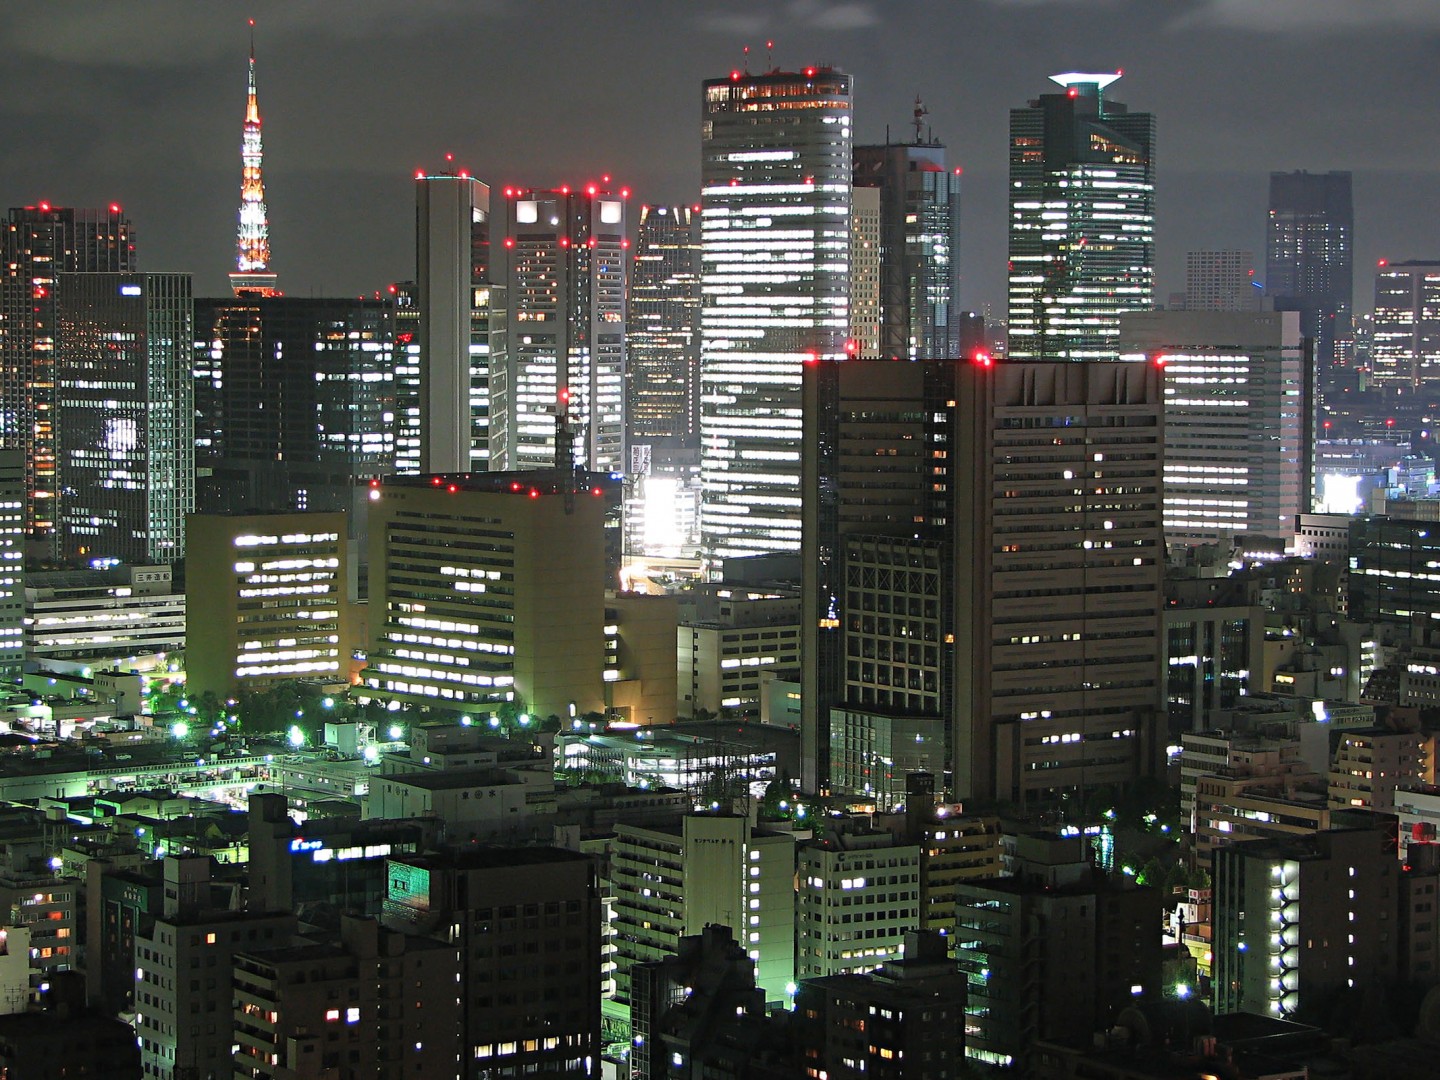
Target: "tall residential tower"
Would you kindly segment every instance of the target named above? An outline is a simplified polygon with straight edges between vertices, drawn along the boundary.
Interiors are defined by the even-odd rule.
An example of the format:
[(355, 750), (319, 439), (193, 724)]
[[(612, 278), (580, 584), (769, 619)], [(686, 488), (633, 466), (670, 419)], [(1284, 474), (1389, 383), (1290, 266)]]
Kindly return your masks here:
[(1134, 113), (1103, 95), (1120, 74), (1067, 73), (1051, 76), (1063, 92), (1045, 94), (1010, 113), (1009, 356), (1012, 360), (1114, 360), (1117, 354), (1118, 315), (1123, 311), (1151, 308), (1154, 294), (1154, 247), (1155, 117), (1150, 113)]
[(773, 71), (756, 76), (740, 71), (704, 83), (702, 105), (702, 252), (701, 423), (704, 545), (711, 558), (799, 550), (801, 525), (800, 459), (802, 367), (806, 360), (843, 358), (849, 325), (849, 255), (852, 154), (850, 77), (827, 67), (811, 67), (795, 72)]

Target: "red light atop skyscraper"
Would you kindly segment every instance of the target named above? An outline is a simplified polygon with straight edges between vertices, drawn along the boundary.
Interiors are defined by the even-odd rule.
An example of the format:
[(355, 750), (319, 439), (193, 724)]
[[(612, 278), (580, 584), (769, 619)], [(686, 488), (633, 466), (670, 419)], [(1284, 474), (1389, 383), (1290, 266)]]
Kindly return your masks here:
[(982, 349), (974, 351), (972, 358), (973, 362), (978, 366), (986, 368), (991, 368), (994, 364), (994, 359), (991, 353)]

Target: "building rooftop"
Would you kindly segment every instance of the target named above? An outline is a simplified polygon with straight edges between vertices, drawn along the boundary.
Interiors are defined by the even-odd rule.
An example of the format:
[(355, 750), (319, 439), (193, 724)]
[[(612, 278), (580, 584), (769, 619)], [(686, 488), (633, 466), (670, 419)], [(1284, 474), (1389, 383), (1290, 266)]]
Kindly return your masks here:
[(477, 846), (449, 852), (432, 852), (416, 856), (392, 857), (390, 861), (432, 870), (477, 870), (592, 861), (590, 856), (569, 850), (550, 847), (536, 847), (516, 848), (492, 846)]

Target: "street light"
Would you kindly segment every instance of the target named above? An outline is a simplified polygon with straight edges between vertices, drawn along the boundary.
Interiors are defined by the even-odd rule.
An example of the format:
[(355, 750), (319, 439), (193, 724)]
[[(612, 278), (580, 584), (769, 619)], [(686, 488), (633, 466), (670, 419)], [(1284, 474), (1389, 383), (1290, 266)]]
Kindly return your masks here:
[(289, 744), (293, 747), (298, 749), (304, 745), (306, 740), (305, 734), (301, 728), (297, 725), (292, 725), (289, 730), (288, 737)]

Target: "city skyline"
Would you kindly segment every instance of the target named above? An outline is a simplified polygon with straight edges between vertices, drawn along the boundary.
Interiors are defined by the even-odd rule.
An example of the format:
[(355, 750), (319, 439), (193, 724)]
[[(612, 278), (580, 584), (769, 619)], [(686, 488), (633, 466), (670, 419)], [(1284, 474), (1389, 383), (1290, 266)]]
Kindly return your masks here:
[[(1357, 19), (1348, 5), (1274, 3), (1259, 11), (1223, 0), (1188, 5), (1182, 14), (1129, 0), (1096, 7), (1059, 2), (889, 5), (798, 1), (772, 8), (746, 3), (696, 5), (679, 14), (650, 2), (603, 8), (558, 2), (541, 36), (532, 15), (516, 4), (420, 5), (398, 23), (378, 4), (288, 9), (267, 2), (227, 17), (182, 5), (153, 4), (125, 16), (95, 5), (10, 15), (7, 124), (25, 133), (24, 150), (0, 164), (0, 180), (13, 206), (41, 201), (78, 206), (122, 204), (143, 240), (146, 270), (195, 274), (197, 295), (223, 295), (234, 252), (236, 137), (245, 104), (234, 93), (248, 58), (248, 15), (253, 15), (266, 123), (266, 179), (274, 265), (291, 296), (367, 293), (414, 272), (409, 180), (416, 167), (437, 168), (446, 152), (493, 187), (585, 182), (607, 172), (633, 189), (637, 203), (691, 202), (699, 186), (695, 110), (702, 80), (748, 64), (752, 72), (776, 66), (829, 63), (855, 77), (856, 143), (907, 139), (914, 96), (923, 98), (933, 132), (965, 171), (961, 304), (1003, 310), (1005, 130), (1008, 111), (1045, 91), (1049, 73), (1077, 68), (1126, 69), (1127, 95), (1162, 120), (1157, 230), (1158, 294), (1180, 289), (1186, 250), (1262, 246), (1267, 173), (1272, 170), (1355, 171), (1358, 266), (1432, 256), (1440, 246), (1440, 228), (1409, 221), (1440, 194), (1440, 165), (1410, 63), (1440, 34), (1440, 15), (1430, 5), (1393, 0)], [(43, 83), (53, 88), (39, 105), (19, 89)]]

